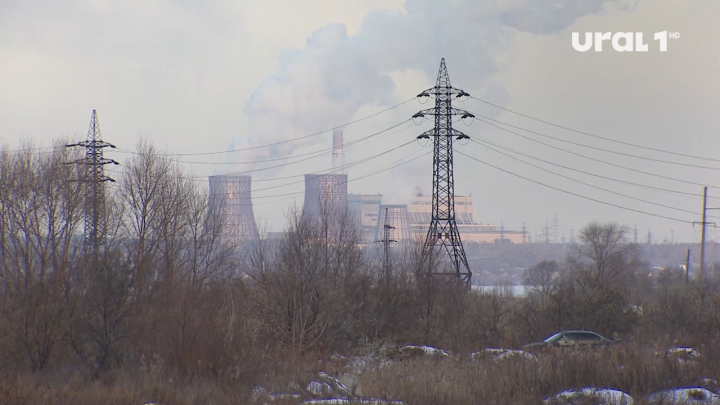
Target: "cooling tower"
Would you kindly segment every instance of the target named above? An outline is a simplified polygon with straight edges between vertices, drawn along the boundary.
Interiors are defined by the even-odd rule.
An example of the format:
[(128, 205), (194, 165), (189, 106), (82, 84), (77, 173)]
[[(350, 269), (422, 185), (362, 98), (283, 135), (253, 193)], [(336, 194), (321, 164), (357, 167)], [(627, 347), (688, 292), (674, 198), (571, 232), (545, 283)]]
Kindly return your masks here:
[(223, 222), (223, 235), (241, 241), (259, 238), (259, 234), (254, 216), (251, 195), (251, 176), (237, 176), (221, 175), (219, 176), (209, 176), (209, 205), (208, 209), (211, 214), (216, 213)]
[(305, 174), (305, 195), (302, 216), (304, 220), (320, 221), (322, 215), (328, 216), (329, 215), (335, 216), (344, 215), (347, 211), (347, 174)]
[(409, 223), (409, 215), (407, 205), (379, 205), (376, 240), (384, 240), (384, 227), (386, 223), (395, 229), (390, 229), (390, 239), (394, 240), (400, 243), (406, 243), (411, 241), (412, 235)]

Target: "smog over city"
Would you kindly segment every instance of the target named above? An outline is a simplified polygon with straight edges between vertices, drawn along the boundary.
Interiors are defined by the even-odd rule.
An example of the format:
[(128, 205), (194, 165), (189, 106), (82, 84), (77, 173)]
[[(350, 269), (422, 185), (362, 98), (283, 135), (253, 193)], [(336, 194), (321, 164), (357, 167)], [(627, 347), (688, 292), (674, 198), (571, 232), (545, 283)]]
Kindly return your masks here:
[[(22, 377), (0, 379), (0, 402), (46, 403), (67, 390), (66, 403), (91, 403), (112, 392), (117, 403), (205, 403), (198, 394), (211, 391), (212, 403), (300, 403), (331, 398), (380, 403), (559, 403), (583, 395), (658, 404), (690, 386), (711, 403), (720, 403), (720, 354), (708, 349), (720, 341), (720, 210), (720, 123), (717, 112), (720, 102), (720, 2), (656, 0), (450, 0), (230, 0), (184, 1), (30, 0), (3, 2), (0, 15), (0, 370)], [(587, 372), (587, 359), (571, 358), (576, 371), (557, 376), (520, 365), (498, 366), (499, 358), (525, 359), (547, 371), (568, 352), (546, 353), (545, 346), (572, 346), (586, 338), (604, 366)], [(428, 364), (452, 374), (456, 387), (481, 379), (481, 385), (448, 394), (435, 386), (442, 378), (424, 371)], [(44, 386), (37, 372), (76, 373)], [(414, 373), (417, 385), (393, 385), (395, 376)], [(632, 357), (637, 368), (619, 378), (613, 373)], [(512, 386), (523, 386), (518, 402), (512, 402)], [(623, 354), (613, 351), (622, 342), (629, 344)]]

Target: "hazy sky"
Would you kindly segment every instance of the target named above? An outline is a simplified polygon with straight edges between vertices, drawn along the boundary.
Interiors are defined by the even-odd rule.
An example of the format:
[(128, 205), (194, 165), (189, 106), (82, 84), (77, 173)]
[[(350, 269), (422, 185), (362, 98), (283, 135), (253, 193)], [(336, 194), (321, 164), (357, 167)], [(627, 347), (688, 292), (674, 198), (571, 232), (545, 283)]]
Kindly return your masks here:
[[(720, 29), (717, 25), (720, 2), (713, 0), (679, 1), (674, 0), (630, 1), (430, 0), (192, 1), (29, 0), (0, 2), (0, 142), (16, 147), (23, 138), (45, 147), (56, 137), (84, 138), (92, 109), (97, 109), (104, 140), (130, 151), (142, 134), (166, 152), (182, 154), (177, 159), (203, 183), (208, 174), (239, 173), (306, 159), (295, 164), (253, 172), (254, 206), (259, 223), (281, 230), (288, 207), (302, 202), (302, 174), (331, 169), (329, 154), (309, 159), (309, 153), (330, 148), (330, 132), (271, 147), (232, 153), (186, 155), (252, 147), (299, 137), (354, 121), (408, 100), (434, 84), (441, 56), (446, 58), (452, 84), (477, 97), (528, 115), (602, 137), (671, 152), (654, 152), (548, 126), (471, 99), (455, 106), (517, 127), (504, 127), (522, 137), (479, 121), (454, 124), (472, 136), (526, 155), (517, 157), (538, 166), (532, 167), (475, 142), (456, 146), (456, 150), (505, 171), (488, 166), (456, 153), (456, 193), (474, 195), (477, 220), (516, 229), (526, 225), (533, 236), (557, 213), (561, 237), (593, 220), (615, 220), (638, 228), (642, 242), (651, 227), (654, 240), (697, 241), (702, 186), (710, 185), (711, 207), (720, 207), (720, 125), (717, 118), (720, 101)], [(392, 149), (386, 154), (347, 169), (350, 192), (383, 194), (387, 203), (409, 203), (414, 186), (431, 191), (431, 147), (409, 142), (431, 125), (407, 121), (416, 111), (433, 106), (413, 100), (397, 108), (345, 128), (346, 144), (385, 131), (345, 148), (347, 165)], [(607, 41), (602, 52), (576, 52), (571, 45), (571, 32), (643, 32), (649, 52), (617, 53)], [(660, 52), (652, 34), (662, 31), (679, 32), (680, 38), (668, 40), (668, 52)], [(413, 161), (379, 174), (363, 177), (413, 157)], [(129, 155), (117, 150), (107, 155), (121, 162)], [(652, 161), (639, 157), (706, 167), (702, 168)], [(631, 171), (618, 166), (676, 179), (672, 180)], [(267, 163), (244, 162), (300, 156)], [(542, 168), (588, 184), (581, 184), (542, 170)], [(618, 182), (610, 179), (650, 186), (655, 189)], [(686, 221), (657, 218), (644, 212)]]

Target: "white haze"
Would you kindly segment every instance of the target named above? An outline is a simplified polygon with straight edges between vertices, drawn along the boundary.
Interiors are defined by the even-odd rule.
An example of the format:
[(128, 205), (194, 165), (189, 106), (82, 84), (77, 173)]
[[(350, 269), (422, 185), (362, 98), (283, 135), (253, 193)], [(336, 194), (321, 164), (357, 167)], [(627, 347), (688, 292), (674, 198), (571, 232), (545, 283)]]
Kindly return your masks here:
[[(212, 152), (281, 142), (361, 118), (408, 99), (434, 84), (440, 58), (445, 57), (453, 84), (481, 98), (541, 118), (611, 138), (688, 154), (712, 157), (719, 155), (717, 110), (720, 100), (717, 18), (720, 13), (719, 1), (496, 1), (310, 0), (306, 2), (209, 0), (204, 2), (145, 0), (117, 2), (93, 0), (1, 2), (0, 7), (0, 141), (13, 145), (28, 137), (41, 146), (62, 135), (83, 139), (91, 109), (97, 109), (104, 138), (124, 149), (132, 149), (139, 134), (146, 134), (160, 147), (174, 153)], [(559, 238), (593, 220), (614, 220), (638, 227), (642, 241), (651, 227), (656, 239), (697, 240), (698, 227), (581, 199), (510, 175), (456, 154), (456, 192), (473, 195), (479, 220), (517, 229), (525, 222), (534, 235), (557, 213), (560, 223)], [(458, 122), (457, 129), (543, 159), (609, 177), (699, 194), (703, 189), (686, 181), (720, 186), (713, 171), (644, 161), (532, 136), (536, 139), (611, 163), (605, 165), (562, 152), (475, 121), (469, 128)], [(659, 207), (575, 183), (510, 159), (477, 144), (457, 145), (456, 150), (508, 171), (548, 185), (611, 204), (688, 221), (699, 221), (700, 198), (653, 191), (587, 176), (548, 165), (539, 165), (606, 189), (691, 212)], [(413, 143), (367, 163), (347, 169), (350, 192), (385, 194), (387, 203), (407, 203), (415, 186), (431, 191), (431, 161), (427, 155), (388, 172), (362, 178), (393, 163), (427, 153), (430, 149)], [(284, 223), (283, 212), (293, 204), (302, 205), (303, 174), (331, 169), (331, 157), (327, 154), (303, 162), (253, 173), (254, 204), (258, 219), (279, 230)], [(178, 157), (204, 183), (206, 174), (242, 172), (282, 164), (282, 159), (262, 164), (238, 163), (303, 155), (331, 147), (330, 133), (291, 143), (234, 153)], [(429, 121), (415, 127), (411, 122), (355, 146), (349, 143), (406, 120), (418, 110), (430, 107), (413, 101), (396, 109), (345, 128), (345, 160), (348, 164), (408, 142), (429, 127)], [(681, 38), (669, 42), (669, 52), (624, 53), (575, 53), (570, 44), (570, 32), (644, 32), (646, 37), (663, 30), (681, 32)], [(455, 106), (556, 137), (593, 146), (660, 159), (712, 166), (716, 163), (641, 150), (559, 130), (470, 100)], [(626, 171), (617, 165), (684, 179), (682, 183)], [(109, 152), (109, 156), (123, 163), (126, 154)]]

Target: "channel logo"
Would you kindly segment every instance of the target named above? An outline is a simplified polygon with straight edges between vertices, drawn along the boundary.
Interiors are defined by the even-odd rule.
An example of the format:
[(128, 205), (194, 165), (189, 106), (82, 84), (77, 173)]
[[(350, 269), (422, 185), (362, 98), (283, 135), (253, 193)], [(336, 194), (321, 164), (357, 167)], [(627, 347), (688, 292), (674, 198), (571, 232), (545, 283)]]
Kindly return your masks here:
[[(613, 49), (618, 52), (648, 52), (650, 46), (644, 40), (642, 32), (618, 32), (614, 33), (608, 32), (604, 33), (598, 32), (593, 33), (589, 32), (584, 33), (584, 43), (580, 42), (580, 32), (572, 32), (572, 45), (575, 50), (581, 52), (585, 52), (594, 47), (595, 52), (603, 52), (603, 42), (607, 41), (611, 43)], [(660, 52), (667, 52), (669, 39), (677, 39), (681, 36), (679, 32), (674, 32), (662, 31), (654, 34), (654, 40), (657, 45)]]

